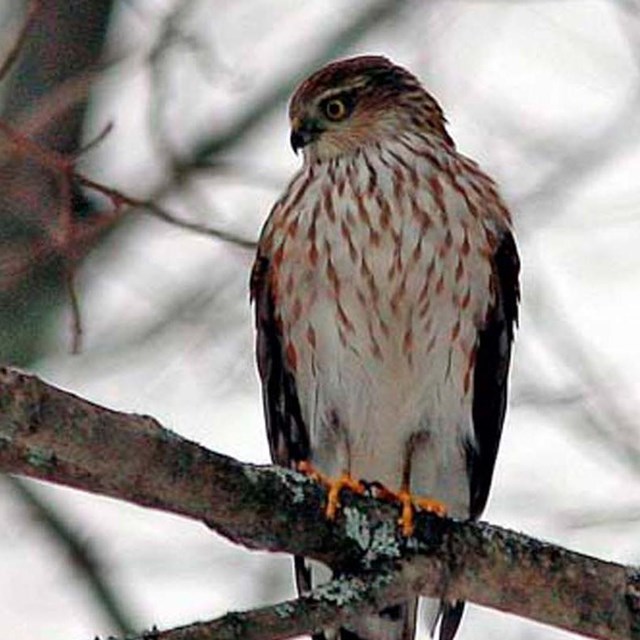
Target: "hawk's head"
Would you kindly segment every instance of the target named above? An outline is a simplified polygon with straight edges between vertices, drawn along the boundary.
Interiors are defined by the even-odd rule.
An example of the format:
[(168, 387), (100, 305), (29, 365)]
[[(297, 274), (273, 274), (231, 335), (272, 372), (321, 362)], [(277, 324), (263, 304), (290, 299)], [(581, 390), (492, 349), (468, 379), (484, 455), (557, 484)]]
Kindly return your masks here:
[(445, 130), (445, 119), (437, 102), (424, 90), (415, 76), (382, 56), (361, 56), (331, 63), (310, 76), (298, 87), (291, 100), (289, 111), (291, 126), (291, 144), (294, 150), (305, 148), (307, 157), (324, 160), (355, 152), (360, 147), (389, 139), (411, 131), (435, 134), (452, 144)]

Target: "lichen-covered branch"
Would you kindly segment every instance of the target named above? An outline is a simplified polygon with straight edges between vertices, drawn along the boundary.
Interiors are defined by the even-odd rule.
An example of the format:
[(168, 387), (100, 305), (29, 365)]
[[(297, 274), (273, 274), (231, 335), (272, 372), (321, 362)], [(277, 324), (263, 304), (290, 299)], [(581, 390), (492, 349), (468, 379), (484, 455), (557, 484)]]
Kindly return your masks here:
[(164, 631), (153, 630), (131, 640), (282, 640), (325, 628), (346, 623), (356, 614), (381, 608), (391, 599), (397, 596), (398, 586), (389, 573), (378, 574), (374, 589), (368, 581), (359, 576), (340, 577), (302, 597), (244, 612), (230, 612), (215, 620), (194, 623)]
[[(494, 526), (439, 519), (427, 514), (418, 514), (415, 537), (405, 540), (396, 527), (397, 509), (374, 499), (345, 494), (341, 514), (334, 524), (316, 517), (326, 494), (314, 481), (282, 468), (252, 466), (212, 452), (169, 431), (150, 417), (111, 411), (49, 385), (35, 377), (9, 369), (0, 369), (0, 470), (103, 494), (199, 520), (233, 541), (254, 548), (299, 554), (321, 560), (365, 587), (355, 598), (347, 588), (339, 602), (327, 593), (281, 605), (202, 624), (217, 625), (215, 637), (282, 638), (312, 630), (325, 622), (326, 607), (341, 605), (339, 615), (345, 619), (363, 609), (392, 603), (416, 593), (468, 600), (596, 638), (640, 640), (640, 570), (571, 552)], [(265, 618), (260, 624), (264, 634), (249, 636), (247, 630), (260, 614), (280, 621), (267, 636)], [(182, 635), (184, 628), (152, 635), (163, 640), (204, 637), (192, 633), (204, 627), (191, 625), (191, 635)]]

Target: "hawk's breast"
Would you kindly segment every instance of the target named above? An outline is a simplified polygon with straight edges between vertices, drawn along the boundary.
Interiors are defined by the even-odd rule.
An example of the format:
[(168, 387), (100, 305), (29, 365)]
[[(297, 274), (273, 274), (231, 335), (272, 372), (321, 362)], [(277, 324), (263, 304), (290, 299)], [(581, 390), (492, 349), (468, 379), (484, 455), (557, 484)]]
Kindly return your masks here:
[(471, 391), (477, 335), (493, 299), (491, 255), (506, 212), (485, 210), (495, 193), (493, 185), (471, 162), (451, 152), (436, 151), (427, 138), (417, 136), (363, 149), (353, 156), (305, 166), (292, 183), (287, 198), (275, 207), (263, 237), (271, 255), (271, 276), (288, 365), (294, 376), (303, 417), (309, 429), (313, 461), (328, 474), (348, 469), (355, 475), (398, 486), (409, 440), (417, 433), (428, 433), (443, 455), (471, 436)]

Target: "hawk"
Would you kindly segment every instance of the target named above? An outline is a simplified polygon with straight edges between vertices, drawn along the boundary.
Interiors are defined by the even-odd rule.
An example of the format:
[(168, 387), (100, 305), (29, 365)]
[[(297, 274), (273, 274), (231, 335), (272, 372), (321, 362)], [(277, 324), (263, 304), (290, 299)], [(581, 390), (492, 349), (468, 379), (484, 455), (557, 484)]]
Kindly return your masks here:
[[(263, 229), (251, 278), (257, 333), (257, 355), (271, 455), (275, 463), (293, 468), (306, 461), (325, 476), (366, 479), (400, 493), (427, 497), (456, 517), (478, 519), (486, 504), (505, 414), (509, 363), (519, 299), (519, 262), (509, 213), (492, 180), (471, 160), (459, 153), (446, 130), (442, 109), (412, 74), (381, 56), (364, 56), (333, 62), (304, 80), (290, 100), (291, 146), (303, 152), (303, 165), (273, 207)], [(328, 630), (313, 637), (371, 640), (409, 640), (415, 637), (417, 599), (356, 620), (348, 628)], [(454, 638), (464, 603), (427, 601), (426, 612), (432, 634), (439, 617), (442, 640)], [(309, 590), (311, 575), (301, 559), (296, 559), (298, 590)]]

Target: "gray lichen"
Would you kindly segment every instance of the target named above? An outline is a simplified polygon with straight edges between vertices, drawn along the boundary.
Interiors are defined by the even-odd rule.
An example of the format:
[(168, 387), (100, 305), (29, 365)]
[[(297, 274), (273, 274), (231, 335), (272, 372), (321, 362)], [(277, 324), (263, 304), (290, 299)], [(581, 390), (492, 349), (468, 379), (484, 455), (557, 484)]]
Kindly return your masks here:
[(360, 548), (366, 551), (369, 549), (371, 542), (371, 532), (369, 522), (365, 514), (353, 507), (346, 507), (343, 511), (345, 518), (345, 527), (346, 535), (357, 543)]
[(345, 518), (345, 531), (347, 536), (356, 542), (365, 553), (362, 560), (365, 567), (370, 569), (377, 561), (393, 558), (397, 558), (401, 556), (397, 525), (391, 520), (381, 522), (373, 528), (365, 513), (354, 507), (346, 507), (343, 511)]
[(339, 607), (345, 606), (349, 604), (360, 602), (367, 592), (367, 585), (361, 578), (349, 578), (343, 577), (331, 581), (315, 588), (310, 596), (319, 601), (325, 601), (334, 604)]
[(41, 469), (51, 468), (55, 466), (56, 462), (56, 455), (50, 451), (33, 448), (27, 453), (27, 462), (33, 467)]
[(299, 504), (305, 502), (305, 497), (303, 485), (307, 480), (304, 476), (291, 470), (281, 467), (275, 467), (274, 472), (281, 482), (282, 482), (292, 495), (292, 500), (293, 504)]
[[(299, 504), (305, 502), (304, 484), (310, 481), (305, 476), (284, 467), (275, 466), (268, 469), (273, 473), (280, 483), (284, 485), (291, 495), (291, 499), (294, 504)], [(242, 470), (246, 478), (253, 484), (258, 484), (263, 478), (264, 468), (252, 465), (243, 465)]]
[(292, 603), (288, 602), (284, 602), (279, 604), (274, 607), (274, 611), (276, 615), (280, 618), (285, 619), (290, 618), (294, 616), (296, 612), (296, 608)]
[(244, 475), (254, 484), (258, 483), (261, 478), (259, 469), (252, 465), (244, 465), (242, 468)]
[(370, 568), (378, 561), (382, 559), (396, 558), (400, 557), (401, 553), (397, 536), (397, 528), (394, 522), (388, 521), (383, 521), (374, 530), (370, 545), (363, 559), (363, 563), (366, 568)]
[(371, 547), (371, 551), (382, 557), (389, 558), (393, 558), (400, 557), (401, 553), (398, 541), (398, 529), (396, 523), (392, 521), (383, 521), (375, 530)]

